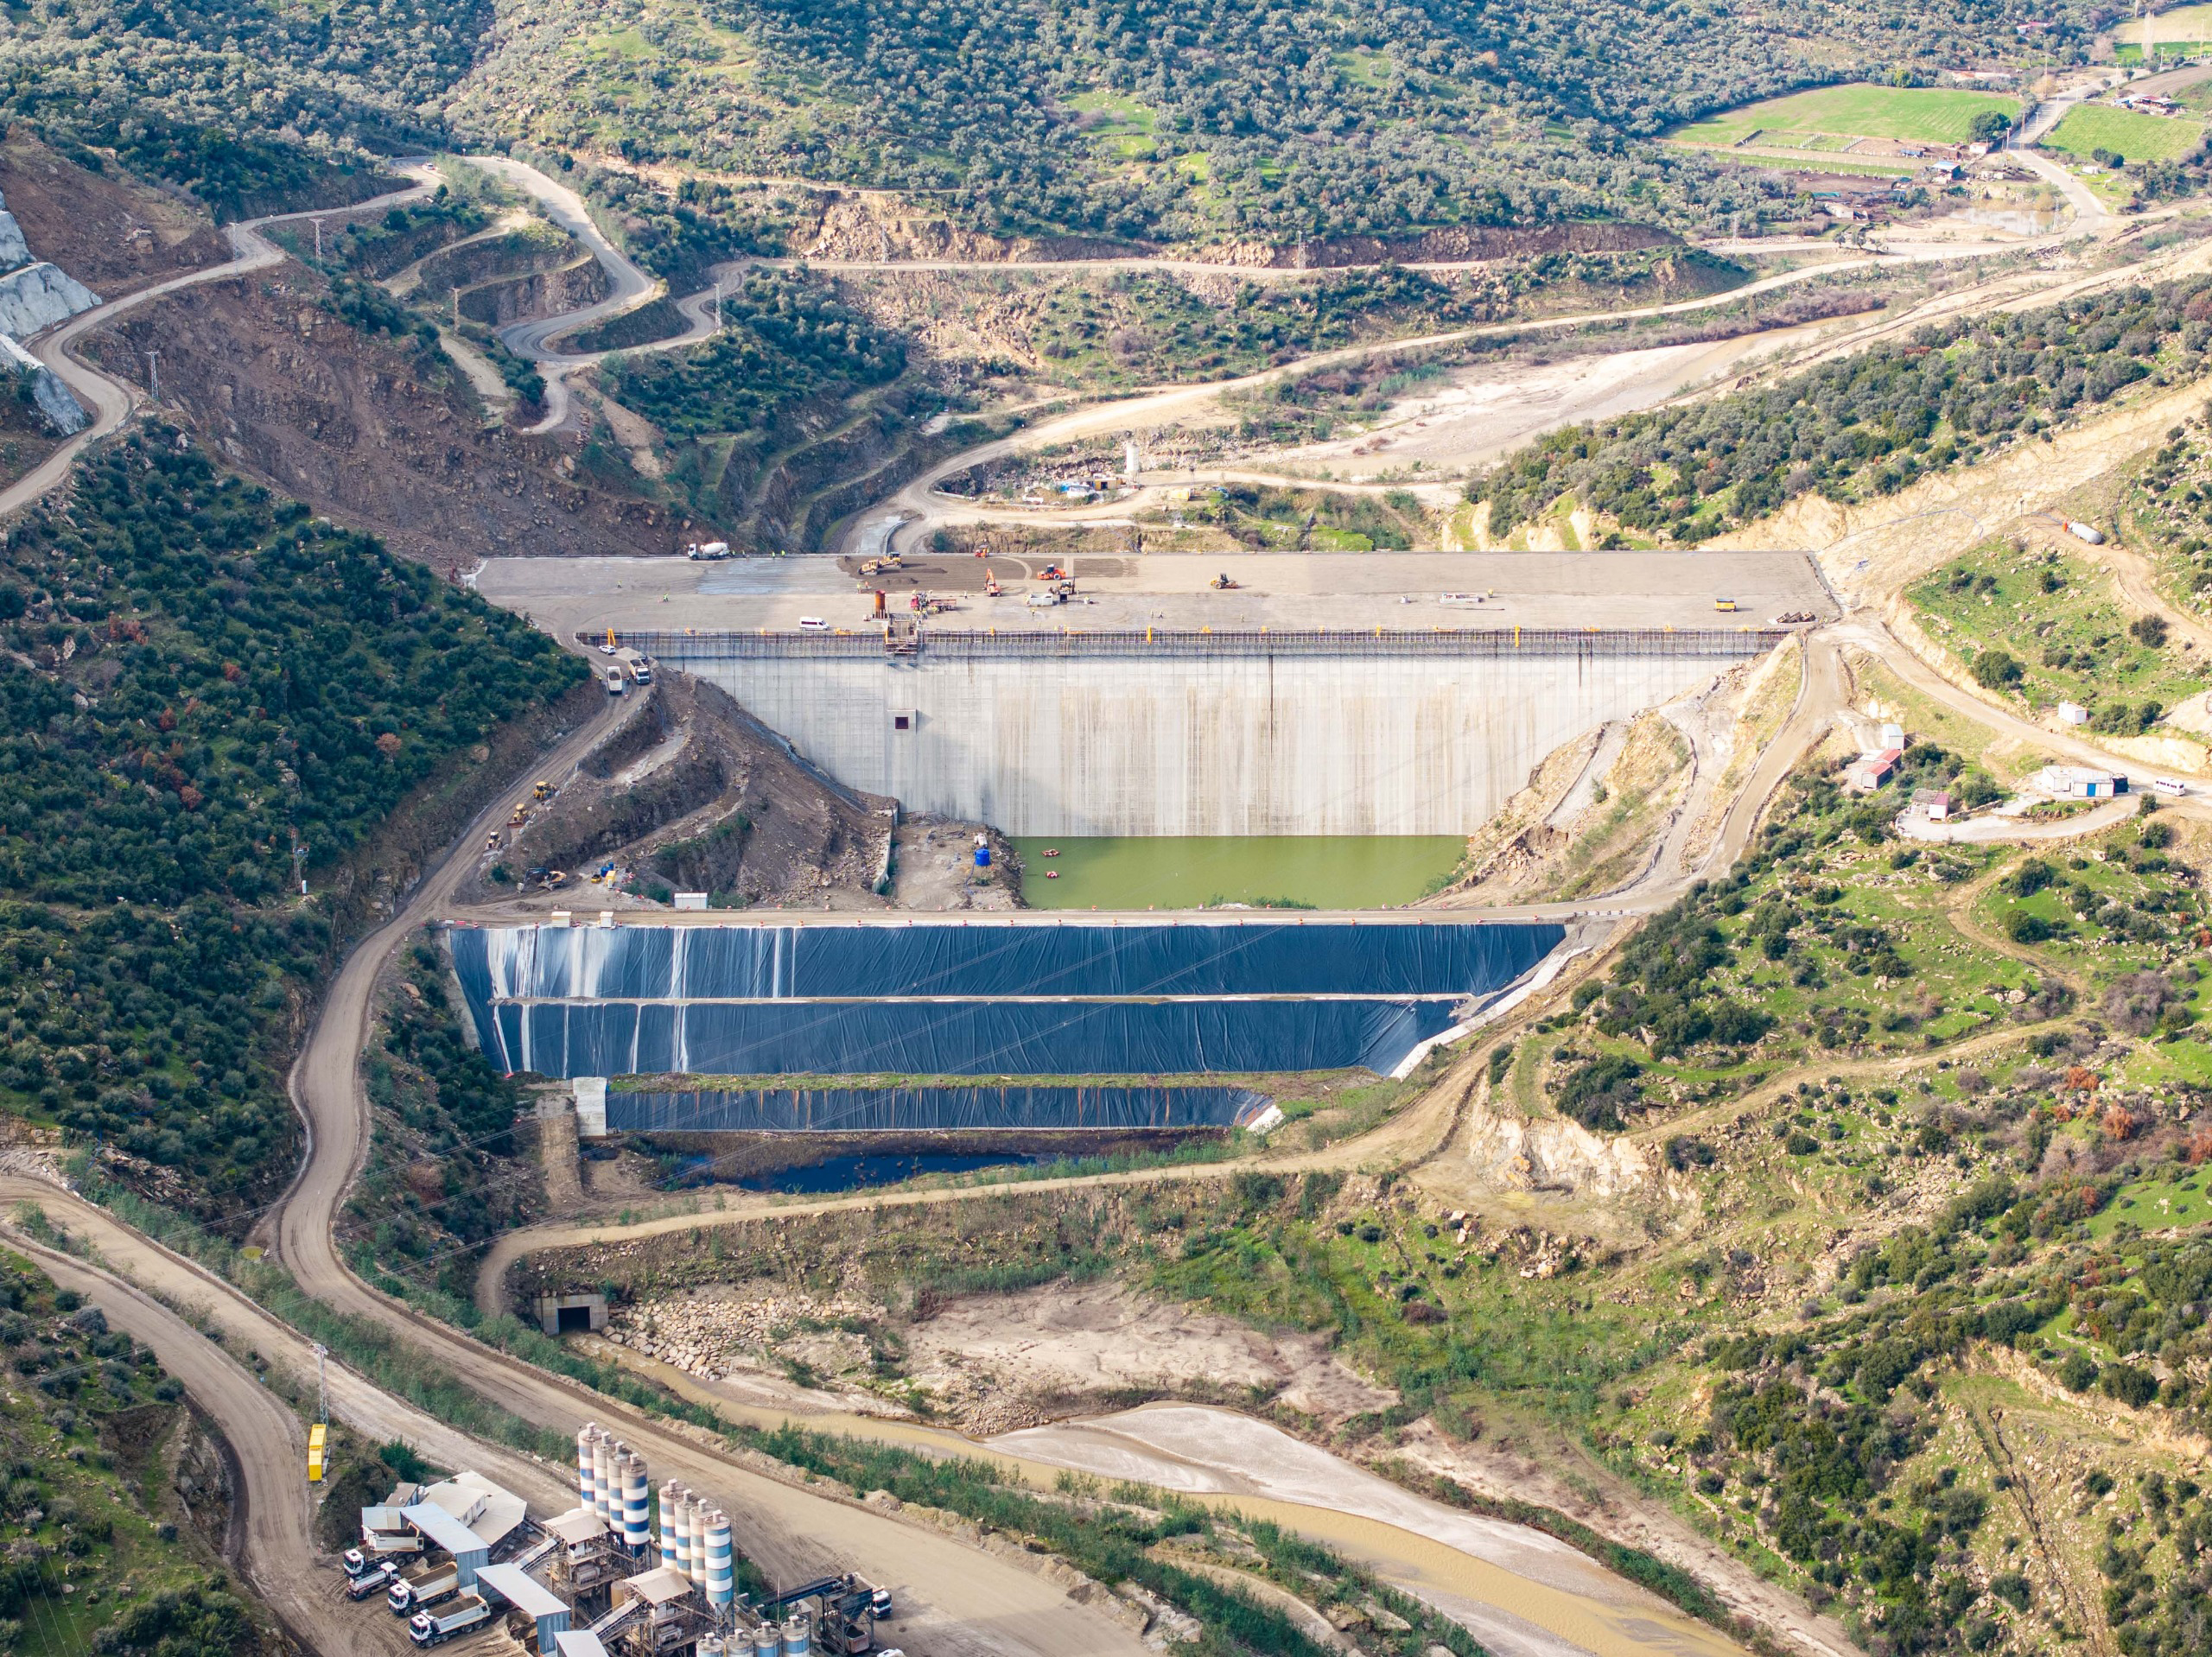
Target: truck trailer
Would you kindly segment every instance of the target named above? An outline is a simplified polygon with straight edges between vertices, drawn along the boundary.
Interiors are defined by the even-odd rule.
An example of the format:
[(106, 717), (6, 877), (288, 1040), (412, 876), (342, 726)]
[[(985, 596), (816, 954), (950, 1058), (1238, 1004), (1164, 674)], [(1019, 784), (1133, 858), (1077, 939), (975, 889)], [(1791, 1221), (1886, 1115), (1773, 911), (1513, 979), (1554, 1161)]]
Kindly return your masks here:
[(346, 1585), (347, 1598), (357, 1602), (366, 1599), (398, 1578), (398, 1567), (389, 1560), (374, 1565), (359, 1574), (353, 1575)]
[(454, 1565), (429, 1567), (402, 1577), (390, 1584), (386, 1598), (392, 1614), (404, 1616), (437, 1604), (458, 1593), (460, 1587), (459, 1570)]
[(411, 1619), (409, 1628), (410, 1641), (419, 1647), (429, 1647), (490, 1624), (494, 1614), (488, 1602), (473, 1591), (461, 1596), (442, 1610), (420, 1612)]

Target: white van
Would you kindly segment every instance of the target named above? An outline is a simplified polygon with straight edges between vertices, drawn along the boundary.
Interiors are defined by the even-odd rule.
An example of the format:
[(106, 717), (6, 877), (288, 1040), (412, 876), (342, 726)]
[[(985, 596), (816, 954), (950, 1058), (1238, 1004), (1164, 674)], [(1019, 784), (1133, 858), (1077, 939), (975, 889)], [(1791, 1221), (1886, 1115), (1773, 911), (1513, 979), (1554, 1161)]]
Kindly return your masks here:
[(810, 616), (801, 616), (798, 624), (800, 631), (813, 632), (825, 632), (830, 630), (825, 619)]
[(2180, 780), (2170, 778), (2160, 777), (2152, 778), (2153, 790), (2158, 793), (2172, 797), (2185, 797), (2189, 791), (2186, 784)]

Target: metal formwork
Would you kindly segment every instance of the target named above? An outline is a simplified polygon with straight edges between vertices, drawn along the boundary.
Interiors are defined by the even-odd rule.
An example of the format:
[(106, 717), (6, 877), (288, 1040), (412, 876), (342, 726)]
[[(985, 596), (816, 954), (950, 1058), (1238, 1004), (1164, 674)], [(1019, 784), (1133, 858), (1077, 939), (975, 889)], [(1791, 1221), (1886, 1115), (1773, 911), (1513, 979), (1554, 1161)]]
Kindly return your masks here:
[[(1516, 657), (1752, 657), (1764, 654), (1791, 634), (1789, 629), (1746, 626), (1731, 629), (1573, 629), (1508, 627), (1423, 630), (1167, 630), (1039, 632), (926, 631), (899, 651), (902, 659), (982, 660), (1114, 657), (1166, 660), (1263, 657), (1509, 659)], [(624, 645), (676, 663), (754, 659), (870, 660), (886, 655), (886, 638), (874, 632), (836, 635), (770, 632), (648, 631), (615, 633)]]

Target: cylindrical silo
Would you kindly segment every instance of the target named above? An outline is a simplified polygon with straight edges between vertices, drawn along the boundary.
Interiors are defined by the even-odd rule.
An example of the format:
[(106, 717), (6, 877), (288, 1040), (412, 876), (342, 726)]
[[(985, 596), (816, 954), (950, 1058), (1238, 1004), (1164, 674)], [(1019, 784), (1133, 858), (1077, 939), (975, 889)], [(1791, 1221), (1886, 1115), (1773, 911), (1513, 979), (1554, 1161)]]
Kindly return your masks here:
[(602, 1432), (594, 1441), (593, 1447), (593, 1468), (594, 1485), (594, 1512), (612, 1527), (619, 1527), (620, 1520), (617, 1509), (614, 1464), (615, 1444), (611, 1438)]
[(696, 1571), (695, 1505), (692, 1495), (686, 1487), (678, 1484), (675, 1509), (676, 1554), (672, 1563), (677, 1570), (687, 1578), (694, 1577)]
[(810, 1657), (812, 1628), (810, 1620), (804, 1612), (796, 1612), (782, 1625), (781, 1657)]
[(772, 1621), (762, 1622), (754, 1632), (753, 1657), (780, 1657), (780, 1638), (778, 1628)]
[(642, 1456), (635, 1451), (626, 1452), (622, 1462), (623, 1522), (623, 1542), (632, 1554), (642, 1554), (650, 1539), (649, 1510), (649, 1485), (646, 1465)]
[(702, 1514), (703, 1556), (703, 1585), (708, 1604), (719, 1614), (734, 1603), (734, 1551), (730, 1521), (723, 1511), (709, 1508)]
[(658, 1498), (659, 1530), (659, 1563), (665, 1566), (675, 1566), (677, 1556), (677, 1509), (679, 1494), (683, 1487), (671, 1480), (660, 1488)]
[(592, 1449), (600, 1432), (594, 1424), (588, 1424), (576, 1434), (579, 1505), (586, 1509), (596, 1509), (596, 1486)]
[(724, 1641), (720, 1635), (711, 1633), (702, 1636), (696, 1646), (696, 1657), (724, 1657), (726, 1648)]

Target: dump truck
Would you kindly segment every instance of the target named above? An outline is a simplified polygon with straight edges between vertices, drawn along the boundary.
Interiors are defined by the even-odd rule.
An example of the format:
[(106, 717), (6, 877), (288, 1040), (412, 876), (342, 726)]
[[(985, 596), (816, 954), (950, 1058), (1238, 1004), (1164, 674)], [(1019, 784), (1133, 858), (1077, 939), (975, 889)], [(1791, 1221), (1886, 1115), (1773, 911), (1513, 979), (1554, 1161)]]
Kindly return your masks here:
[(417, 1647), (427, 1647), (486, 1626), (493, 1619), (493, 1609), (483, 1597), (473, 1591), (460, 1596), (442, 1610), (421, 1612), (413, 1616), (409, 1625), (410, 1640)]
[(642, 687), (652, 682), (652, 665), (649, 658), (635, 650), (627, 648), (618, 651), (616, 658), (622, 670), (634, 683)]
[(403, 1576), (388, 1586), (387, 1603), (393, 1614), (404, 1616), (438, 1604), (457, 1594), (460, 1588), (458, 1566), (448, 1564), (439, 1566), (428, 1566)]
[(386, 1560), (353, 1576), (345, 1589), (348, 1598), (354, 1601), (365, 1600), (388, 1585), (399, 1576), (398, 1566)]

